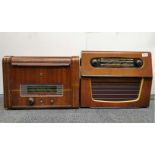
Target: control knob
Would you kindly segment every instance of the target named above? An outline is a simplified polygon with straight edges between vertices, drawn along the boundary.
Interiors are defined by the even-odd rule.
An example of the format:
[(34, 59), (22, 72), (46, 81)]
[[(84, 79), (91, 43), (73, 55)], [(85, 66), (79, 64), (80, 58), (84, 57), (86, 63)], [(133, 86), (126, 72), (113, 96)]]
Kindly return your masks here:
[(97, 67), (98, 65), (98, 60), (96, 59), (92, 59), (91, 64), (92, 66)]
[(34, 103), (34, 98), (29, 98), (28, 101), (28, 105), (32, 106)]
[(134, 63), (136, 67), (142, 67), (143, 63), (144, 62), (140, 59), (135, 59)]

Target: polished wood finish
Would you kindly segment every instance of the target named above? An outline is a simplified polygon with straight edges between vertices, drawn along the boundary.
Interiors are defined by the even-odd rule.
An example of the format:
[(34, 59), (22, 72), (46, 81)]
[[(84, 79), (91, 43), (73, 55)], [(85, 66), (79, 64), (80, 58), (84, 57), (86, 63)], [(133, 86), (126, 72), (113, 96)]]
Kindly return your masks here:
[[(4, 104), (5, 108), (10, 109), (23, 109), (25, 108), (29, 109), (36, 108), (75, 108), (79, 107), (79, 57), (23, 57), (13, 57), (9, 56), (11, 57), (4, 57), (3, 60), (3, 68), (4, 90)], [(35, 101), (33, 106), (27, 105), (29, 97), (21, 97), (20, 94), (20, 85), (22, 84), (62, 84), (64, 88), (63, 95), (64, 96), (54, 97), (47, 97), (43, 96), (33, 97)]]
[[(151, 89), (152, 79), (152, 70), (151, 53), (149, 52), (124, 52), (118, 51), (114, 52), (104, 51), (84, 51), (82, 52), (81, 73), (81, 107), (102, 108), (103, 107), (110, 108), (131, 108), (148, 107), (149, 105)], [(124, 81), (125, 83), (129, 83), (133, 81), (137, 84), (138, 84), (139, 79), (141, 82), (141, 84), (139, 92), (139, 96), (138, 98), (134, 100), (120, 101), (118, 99), (114, 101), (112, 98), (114, 98), (113, 94), (111, 94), (111, 100), (101, 100), (103, 99), (98, 100), (94, 99), (92, 93), (92, 82), (95, 81), (99, 81), (103, 82), (102, 84), (107, 82), (108, 83), (112, 84), (117, 82), (119, 85), (119, 82)], [(96, 68), (92, 66), (91, 66), (90, 62), (92, 58), (97, 58), (100, 57), (119, 57), (136, 58), (140, 58), (142, 59), (144, 64), (141, 68)], [(117, 94), (121, 97), (125, 93), (117, 91), (117, 92), (113, 91), (109, 92)], [(106, 97), (107, 92), (105, 92), (104, 91), (105, 95), (102, 94), (101, 97)], [(121, 88), (121, 82), (120, 84), (120, 90)], [(103, 94), (103, 91), (99, 90), (102, 92)], [(110, 93), (109, 96), (110, 98)], [(137, 79), (137, 83), (136, 82)]]

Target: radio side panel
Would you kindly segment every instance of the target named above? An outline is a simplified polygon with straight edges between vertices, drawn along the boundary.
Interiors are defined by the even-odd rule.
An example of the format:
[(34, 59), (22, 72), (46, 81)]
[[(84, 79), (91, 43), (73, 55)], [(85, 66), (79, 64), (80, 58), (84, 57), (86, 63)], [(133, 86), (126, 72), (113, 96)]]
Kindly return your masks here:
[(80, 91), (79, 93), (80, 89), (80, 70), (79, 72), (80, 66), (80, 61), (79, 57), (74, 56), (73, 58), (72, 56), (71, 71), (71, 75), (72, 91), (72, 99), (73, 107), (79, 107), (79, 101), (80, 103), (79, 99)]
[(10, 90), (10, 78), (11, 74), (10, 76), (11, 72), (11, 57), (7, 56), (6, 56), (2, 59), (3, 75), (3, 82), (4, 98), (4, 107), (7, 109), (11, 108), (11, 99), (12, 101)]

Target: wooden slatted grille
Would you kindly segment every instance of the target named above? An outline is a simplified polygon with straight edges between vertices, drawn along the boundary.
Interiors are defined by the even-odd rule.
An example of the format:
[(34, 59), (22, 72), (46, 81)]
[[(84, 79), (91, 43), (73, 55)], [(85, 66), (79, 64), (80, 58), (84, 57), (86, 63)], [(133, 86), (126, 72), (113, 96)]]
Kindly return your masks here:
[(92, 93), (92, 98), (95, 100), (112, 101), (125, 101), (134, 100), (138, 98), (139, 93), (140, 89), (141, 79), (139, 78), (93, 78), (91, 79)]

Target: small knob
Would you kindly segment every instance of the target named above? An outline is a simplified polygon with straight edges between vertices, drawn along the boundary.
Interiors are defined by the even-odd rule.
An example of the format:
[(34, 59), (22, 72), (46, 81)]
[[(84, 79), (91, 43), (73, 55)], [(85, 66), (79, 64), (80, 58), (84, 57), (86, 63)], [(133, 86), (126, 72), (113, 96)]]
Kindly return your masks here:
[(54, 99), (51, 99), (50, 102), (52, 104), (54, 104)]
[(141, 67), (143, 65), (143, 61), (140, 59), (136, 59), (134, 63), (136, 67)]
[(91, 62), (91, 65), (95, 67), (99, 66), (98, 65), (98, 63), (97, 59), (93, 59)]
[(34, 103), (34, 98), (29, 98), (28, 101), (28, 105), (32, 106)]

